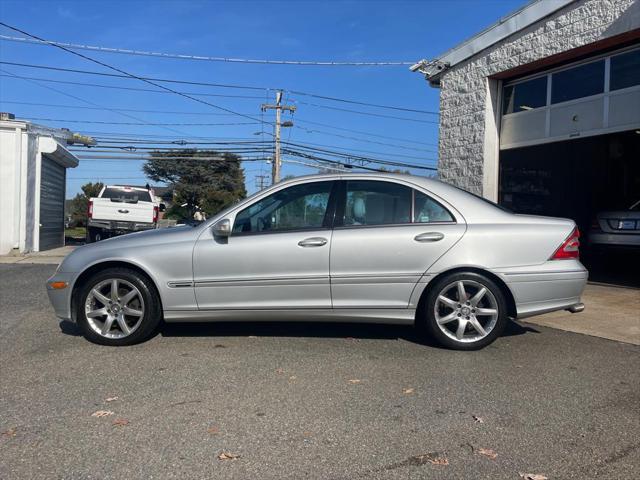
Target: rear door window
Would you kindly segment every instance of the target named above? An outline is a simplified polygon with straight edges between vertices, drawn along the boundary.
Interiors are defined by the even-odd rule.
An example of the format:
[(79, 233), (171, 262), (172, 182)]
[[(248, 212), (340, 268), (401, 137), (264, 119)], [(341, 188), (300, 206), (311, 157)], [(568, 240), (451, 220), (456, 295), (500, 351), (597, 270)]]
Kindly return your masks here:
[(401, 224), (406, 223), (411, 223), (411, 213), (412, 189), (403, 185), (381, 181), (354, 180), (346, 182), (346, 194), (343, 224), (345, 226)]

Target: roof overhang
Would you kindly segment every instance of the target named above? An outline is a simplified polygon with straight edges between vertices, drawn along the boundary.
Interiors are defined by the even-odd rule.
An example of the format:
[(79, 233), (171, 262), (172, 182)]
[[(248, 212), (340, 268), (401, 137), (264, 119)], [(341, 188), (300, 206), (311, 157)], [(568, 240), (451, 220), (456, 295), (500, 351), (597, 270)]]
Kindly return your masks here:
[(79, 159), (63, 146), (51, 137), (38, 137), (39, 146), (38, 144), (39, 152), (52, 159), (65, 168), (73, 168), (79, 165)]
[(437, 85), (440, 77), (446, 70), (474, 56), (506, 38), (520, 31), (576, 1), (577, 0), (556, 0), (552, 1), (534, 0), (508, 15), (474, 36), (449, 50), (437, 58), (435, 62), (446, 67), (435, 71), (431, 74), (427, 73), (426, 78), (433, 85)]

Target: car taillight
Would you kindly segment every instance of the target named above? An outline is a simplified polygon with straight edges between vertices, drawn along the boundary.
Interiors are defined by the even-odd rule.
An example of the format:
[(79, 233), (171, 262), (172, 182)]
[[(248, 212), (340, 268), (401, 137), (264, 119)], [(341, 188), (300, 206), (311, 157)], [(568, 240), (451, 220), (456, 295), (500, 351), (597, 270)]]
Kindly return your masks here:
[(87, 213), (88, 218), (91, 219), (93, 214), (93, 202), (90, 200), (88, 204), (88, 208)]
[(563, 242), (553, 255), (550, 260), (567, 259), (575, 259), (579, 258), (579, 249), (580, 243), (579, 239), (580, 235), (578, 228), (574, 228), (574, 229), (567, 239)]
[(158, 214), (159, 210), (158, 206), (154, 206), (153, 209), (153, 223), (156, 223), (158, 219)]

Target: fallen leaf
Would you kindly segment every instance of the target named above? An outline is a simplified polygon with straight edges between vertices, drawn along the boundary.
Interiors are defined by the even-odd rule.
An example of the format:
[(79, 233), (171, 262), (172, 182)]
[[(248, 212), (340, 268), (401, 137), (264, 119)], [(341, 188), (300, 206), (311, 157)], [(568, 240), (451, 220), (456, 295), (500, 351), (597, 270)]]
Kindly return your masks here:
[(125, 426), (129, 424), (129, 421), (126, 419), (121, 418), (113, 421), (112, 424), (114, 426), (119, 426), (117, 427), (124, 426)]
[(520, 477), (526, 480), (548, 480), (548, 477), (542, 474), (523, 473), (519, 473)]
[(472, 416), (472, 417), (476, 423), (484, 423), (484, 422), (483, 418), (475, 415)]
[(16, 427), (12, 427), (5, 431), (1, 432), (1, 435), (5, 436), (9, 436), (12, 437), (16, 435), (17, 428)]
[(99, 410), (90, 415), (93, 417), (98, 417), (98, 418), (112, 415), (115, 413), (111, 411), (101, 410)]
[(207, 431), (208, 433), (213, 434), (219, 434), (220, 432), (219, 428), (215, 426), (213, 426), (207, 429)]
[(256, 339), (258, 337), (254, 335), (249, 335), (248, 338), (252, 339)]
[(113, 396), (115, 397), (109, 397), (105, 399), (105, 402), (112, 402), (118, 400), (119, 397), (117, 396)]
[(277, 370), (276, 368), (276, 373), (278, 374), (282, 374), (284, 373), (284, 369), (280, 368), (278, 368)]
[(218, 455), (218, 459), (221, 460), (235, 460), (239, 458), (240, 457), (239, 455), (228, 452), (223, 452)]
[(437, 452), (430, 452), (428, 453), (411, 457), (405, 462), (412, 465), (423, 465), (427, 463), (434, 465), (439, 465), (444, 466), (449, 465), (448, 459), (441, 454)]
[(490, 449), (480, 448), (477, 450), (479, 454), (483, 455), (493, 460), (494, 459), (497, 457), (497, 453), (494, 450)]
[(414, 393), (415, 389), (413, 388), (407, 388), (403, 389), (402, 393), (406, 395), (410, 395)]
[(361, 383), (361, 380), (359, 379), (351, 379), (347, 381), (351, 384), (357, 384)]
[(216, 344), (215, 343), (214, 348), (228, 348), (225, 345), (221, 344)]
[(296, 380), (297, 378), (297, 376), (293, 375), (294, 376), (290, 376), (289, 379), (290, 380)]

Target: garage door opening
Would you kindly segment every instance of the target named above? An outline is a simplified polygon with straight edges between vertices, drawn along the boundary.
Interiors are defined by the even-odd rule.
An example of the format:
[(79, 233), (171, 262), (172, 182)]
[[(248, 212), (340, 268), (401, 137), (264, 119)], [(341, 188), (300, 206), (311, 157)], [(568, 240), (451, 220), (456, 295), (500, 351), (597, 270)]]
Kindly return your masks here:
[[(620, 223), (621, 219), (612, 219), (617, 215), (610, 215), (615, 232), (607, 244), (591, 245), (589, 236), (594, 237), (596, 220), (601, 212), (626, 212), (640, 200), (640, 130), (630, 131), (500, 151), (500, 177), (499, 200), (501, 204), (517, 213), (565, 217), (575, 220), (583, 234), (583, 261), (590, 271), (590, 280), (640, 287), (640, 245), (632, 246), (631, 235), (640, 238), (640, 223), (634, 220)], [(626, 247), (614, 246), (616, 235), (624, 235)], [(637, 215), (631, 217), (640, 219), (640, 211), (635, 206)]]

